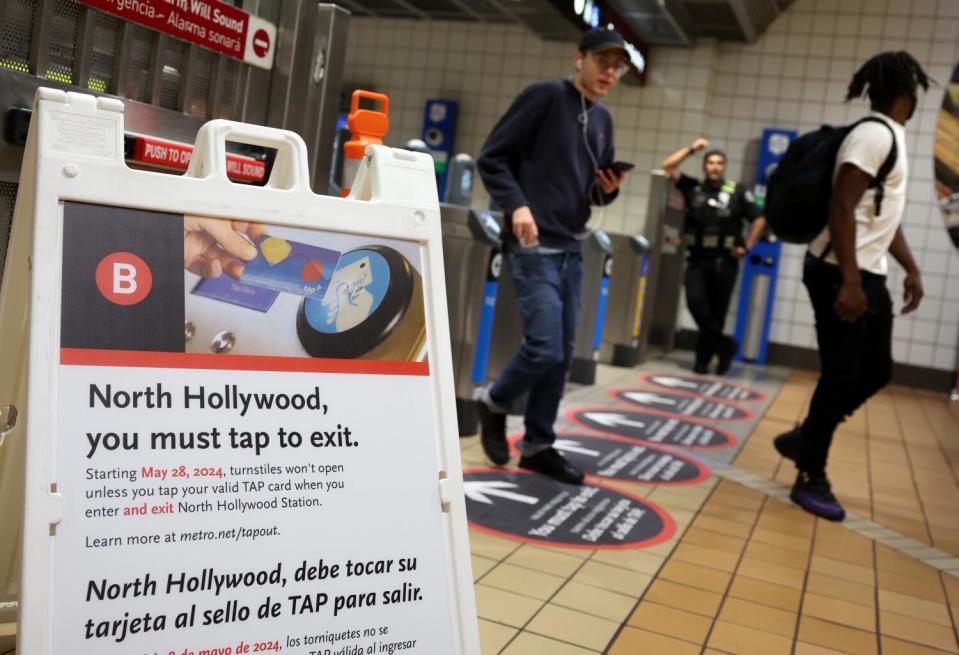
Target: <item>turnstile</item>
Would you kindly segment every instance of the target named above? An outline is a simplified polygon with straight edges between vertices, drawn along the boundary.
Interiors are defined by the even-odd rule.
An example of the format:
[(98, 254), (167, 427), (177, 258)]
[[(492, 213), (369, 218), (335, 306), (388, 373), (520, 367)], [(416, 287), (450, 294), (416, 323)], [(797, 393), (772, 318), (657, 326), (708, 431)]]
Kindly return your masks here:
[(641, 358), (645, 358), (645, 348), (651, 343), (668, 352), (673, 349), (674, 345), (685, 265), (681, 234), (685, 216), (685, 203), (681, 195), (674, 187), (673, 181), (664, 171), (654, 170), (651, 179), (646, 230), (652, 246), (650, 254), (648, 277), (651, 283), (647, 286), (643, 314), (647, 317), (640, 329)]
[(465, 436), (476, 434), (478, 421), (476, 403), (473, 399), (473, 389), (486, 380), (497, 296), (497, 288), (501, 265), (499, 216), (491, 212), (443, 203), (441, 207), (441, 219), (446, 286), (455, 383), (456, 405), (459, 434)]
[[(492, 324), (492, 340), (490, 346), (486, 382), (494, 380), (501, 374), (517, 352), (523, 340), (522, 318), (519, 311), (515, 288), (509, 266), (509, 257), (502, 257), (502, 270), (495, 302), (495, 308)], [(508, 412), (513, 415), (522, 415), (525, 409), (526, 396), (518, 399), (514, 399)]]
[(735, 337), (740, 346), (736, 359), (764, 365), (766, 360), (778, 269), (781, 251), (781, 242), (760, 241), (746, 257), (742, 277)]
[[(735, 334), (735, 339), (740, 345), (735, 359), (764, 365), (766, 360), (769, 334), (772, 322), (773, 305), (782, 245), (774, 239), (758, 242), (745, 258), (741, 280)], [(796, 131), (768, 128), (763, 130), (760, 146), (760, 155), (757, 167), (754, 201), (761, 207), (765, 207), (766, 189), (769, 176), (784, 155), (789, 145), (797, 136)]]
[(599, 360), (618, 366), (631, 367), (641, 362), (640, 332), (642, 321), (642, 310), (648, 276), (650, 248), (650, 243), (643, 235), (630, 235), (609, 233), (613, 249), (613, 259), (615, 263), (609, 285), (609, 296)]
[(580, 312), (575, 338), (573, 359), (569, 374), (570, 381), (582, 384), (591, 384), (595, 382), (596, 367), (599, 357), (608, 301), (610, 280), (614, 265), (614, 256), (612, 243), (608, 235), (601, 230), (593, 230), (582, 246), (583, 264), (583, 279)]

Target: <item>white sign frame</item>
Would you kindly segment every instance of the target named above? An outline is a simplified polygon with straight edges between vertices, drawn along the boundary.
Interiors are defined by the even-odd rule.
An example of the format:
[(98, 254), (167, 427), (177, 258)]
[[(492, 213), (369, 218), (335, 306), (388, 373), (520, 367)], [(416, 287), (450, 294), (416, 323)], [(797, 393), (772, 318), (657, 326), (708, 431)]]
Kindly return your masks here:
[[(18, 651), (35, 655), (53, 655), (55, 532), (63, 512), (63, 498), (57, 490), (57, 442), (60, 430), (59, 371), (63, 203), (69, 201), (177, 213), (186, 213), (413, 241), (420, 243), (428, 354), (433, 401), (437, 473), (436, 509), (442, 512), (449, 595), (453, 602), (448, 615), (434, 618), (452, 623), (457, 654), (474, 655), (480, 653), (456, 421), (438, 200), (432, 163), (426, 155), (371, 145), (348, 199), (317, 195), (310, 190), (306, 146), (296, 133), (220, 120), (212, 121), (201, 128), (188, 173), (178, 176), (129, 169), (123, 159), (123, 104), (117, 100), (42, 88), (37, 92), (13, 224), (3, 301), (12, 300), (13, 278), (30, 280), (28, 332), (29, 338), (27, 407), (20, 420), (26, 422), (27, 462)], [(269, 183), (263, 188), (235, 184), (226, 179), (225, 140), (277, 147), (278, 155)], [(6, 307), (1, 315), (0, 335), (12, 336), (22, 329), (24, 308)]]

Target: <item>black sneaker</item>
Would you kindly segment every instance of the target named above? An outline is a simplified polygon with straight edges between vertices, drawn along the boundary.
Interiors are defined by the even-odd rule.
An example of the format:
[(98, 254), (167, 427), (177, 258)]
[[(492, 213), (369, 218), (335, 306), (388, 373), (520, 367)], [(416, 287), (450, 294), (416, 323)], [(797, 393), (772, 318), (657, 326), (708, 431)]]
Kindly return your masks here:
[(718, 364), (716, 372), (719, 375), (724, 375), (730, 370), (733, 359), (738, 350), (739, 345), (733, 338), (727, 338), (727, 340), (724, 348), (718, 357)]
[(708, 373), (708, 363), (702, 363), (698, 362), (694, 364), (693, 369), (694, 373), (703, 375)]
[(492, 463), (498, 466), (503, 466), (510, 460), (509, 449), (506, 437), (506, 423), (507, 417), (505, 413), (492, 410), (481, 396), (477, 402), (477, 406), (481, 429), (481, 442), (483, 450)]
[(777, 452), (783, 457), (790, 460), (794, 463), (798, 463), (802, 449), (802, 433), (800, 428), (798, 426), (793, 430), (782, 434), (774, 438), (773, 444)]
[(558, 481), (573, 484), (581, 484), (584, 477), (584, 472), (564, 458), (556, 449), (550, 447), (531, 456), (522, 456), (519, 462), (519, 467), (545, 475)]
[(811, 474), (800, 470), (790, 496), (793, 501), (809, 513), (831, 521), (842, 521), (845, 517), (845, 511), (831, 491), (831, 486), (825, 474)]

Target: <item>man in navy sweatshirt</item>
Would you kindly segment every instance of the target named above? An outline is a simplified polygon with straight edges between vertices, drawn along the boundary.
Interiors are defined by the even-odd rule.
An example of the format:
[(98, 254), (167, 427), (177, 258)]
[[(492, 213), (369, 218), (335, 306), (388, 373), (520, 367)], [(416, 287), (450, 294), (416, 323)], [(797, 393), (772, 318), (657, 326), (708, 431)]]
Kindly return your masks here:
[(584, 35), (574, 56), (575, 74), (571, 79), (536, 83), (523, 90), (490, 133), (478, 160), (478, 170), (490, 195), (506, 216), (504, 250), (513, 279), (523, 323), (524, 340), (518, 352), (493, 384), (478, 391), (483, 449), (494, 464), (503, 465), (510, 459), (505, 433), (506, 412), (512, 401), (528, 393), (519, 466), (568, 483), (580, 484), (584, 473), (553, 449), (555, 421), (573, 351), (583, 271), (580, 251), (592, 205), (606, 205), (614, 200), (624, 175), (611, 169), (614, 158), (612, 118), (606, 108), (598, 103), (628, 70), (629, 61), (623, 37), (614, 30), (592, 29)]

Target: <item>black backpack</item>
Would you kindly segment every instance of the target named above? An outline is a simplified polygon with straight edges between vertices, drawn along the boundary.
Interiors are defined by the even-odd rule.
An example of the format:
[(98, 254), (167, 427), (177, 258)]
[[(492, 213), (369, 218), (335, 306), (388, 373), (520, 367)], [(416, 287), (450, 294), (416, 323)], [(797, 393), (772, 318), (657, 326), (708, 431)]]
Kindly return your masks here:
[(897, 160), (897, 145), (894, 130), (883, 120), (872, 115), (847, 126), (837, 127), (825, 125), (816, 131), (807, 133), (792, 141), (783, 157), (768, 179), (765, 209), (765, 217), (774, 234), (781, 240), (788, 243), (808, 243), (817, 237), (827, 226), (835, 163), (841, 143), (853, 129), (864, 122), (879, 122), (893, 134), (892, 148), (868, 188), (876, 188), (875, 199), (876, 214), (880, 214), (884, 191), (884, 183)]

